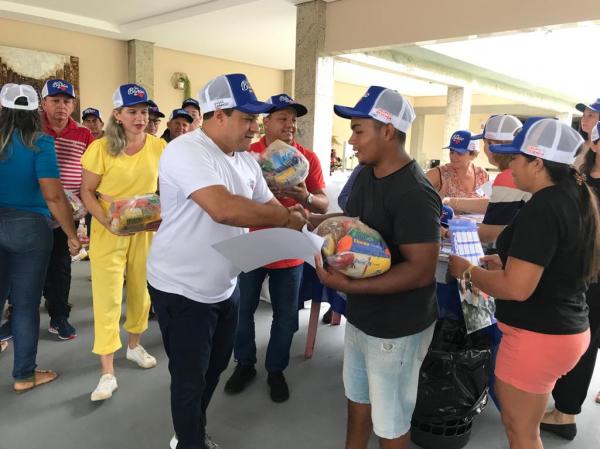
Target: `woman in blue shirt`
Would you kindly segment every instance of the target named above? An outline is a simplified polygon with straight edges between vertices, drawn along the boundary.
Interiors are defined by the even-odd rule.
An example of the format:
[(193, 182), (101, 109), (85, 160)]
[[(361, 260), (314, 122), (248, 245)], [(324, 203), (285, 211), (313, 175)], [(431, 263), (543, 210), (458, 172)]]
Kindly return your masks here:
[(52, 381), (58, 376), (56, 372), (36, 369), (36, 359), (39, 331), (39, 305), (46, 273), (47, 264), (53, 242), (53, 235), (47, 220), (52, 216), (57, 220), (68, 237), (69, 251), (74, 255), (78, 253), (81, 247), (72, 218), (72, 209), (61, 186), (53, 139), (41, 133), (41, 121), (37, 110), (39, 103), (37, 92), (29, 85), (5, 84), (0, 92), (0, 201), (0, 312), (3, 308), (6, 298), (10, 297), (12, 305), (12, 329), (14, 344), (13, 387), (16, 392), (22, 392)]

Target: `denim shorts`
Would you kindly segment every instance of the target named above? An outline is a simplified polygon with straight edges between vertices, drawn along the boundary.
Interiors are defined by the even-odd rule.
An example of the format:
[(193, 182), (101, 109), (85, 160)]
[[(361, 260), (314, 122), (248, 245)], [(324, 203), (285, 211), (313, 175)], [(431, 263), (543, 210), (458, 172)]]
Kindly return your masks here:
[(346, 397), (351, 401), (362, 404), (370, 404), (374, 434), (382, 438), (389, 439), (399, 438), (410, 430), (412, 415), (415, 407), (420, 369), (432, 339), (435, 323), (419, 333), (394, 339), (386, 339), (369, 336), (347, 322), (345, 336), (343, 376)]

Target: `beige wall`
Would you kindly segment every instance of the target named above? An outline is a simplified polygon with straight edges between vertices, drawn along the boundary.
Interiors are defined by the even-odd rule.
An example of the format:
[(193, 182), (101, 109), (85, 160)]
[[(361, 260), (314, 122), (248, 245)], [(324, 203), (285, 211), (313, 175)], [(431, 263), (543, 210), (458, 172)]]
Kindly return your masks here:
[[(92, 106), (97, 108), (107, 117), (112, 109), (112, 94), (118, 85), (128, 82), (127, 41), (102, 38), (86, 34), (22, 22), (0, 19), (0, 45), (51, 52), (80, 57), (80, 96), (81, 109)], [(247, 74), (258, 97), (262, 99), (282, 91), (283, 87), (283, 71), (279, 70), (155, 47), (155, 74), (155, 99), (167, 116), (171, 110), (181, 105), (184, 91), (173, 89), (170, 80), (173, 72), (185, 72), (191, 80), (192, 94), (195, 98), (200, 87), (209, 80), (220, 74), (241, 72)]]
[(183, 99), (183, 91), (175, 89), (171, 84), (171, 77), (174, 72), (183, 72), (187, 74), (191, 83), (191, 95), (196, 98), (199, 90), (206, 82), (219, 75), (229, 73), (243, 73), (247, 75), (258, 98), (263, 100), (270, 96), (283, 92), (284, 72), (280, 70), (247, 64), (156, 47), (154, 56), (155, 84), (155, 99), (161, 110), (168, 116), (171, 110), (180, 106)]
[(505, 0), (500, 4), (495, 4), (492, 11), (489, 7), (482, 7), (482, 0), (445, 0), (414, 2), (395, 0), (344, 0), (327, 4), (325, 51), (335, 53), (353, 51), (434, 40), (448, 39), (473, 35), (485, 35), (542, 26), (600, 19), (600, 8), (597, 0), (580, 0), (575, 4), (561, 0)]
[(79, 57), (80, 77), (80, 90), (79, 94), (81, 110), (91, 106), (98, 108), (105, 117), (112, 108), (112, 92), (121, 84), (127, 82), (127, 43), (123, 41), (92, 36), (87, 34), (73, 32), (45, 26), (9, 20), (0, 19), (0, 45), (36, 50), (45, 51)]
[[(489, 95), (477, 94), (473, 94), (471, 100), (472, 106), (485, 105), (503, 105), (518, 104), (513, 101), (508, 99)], [(446, 95), (442, 96), (429, 96), (415, 97), (414, 108), (426, 107), (445, 107), (447, 102)]]

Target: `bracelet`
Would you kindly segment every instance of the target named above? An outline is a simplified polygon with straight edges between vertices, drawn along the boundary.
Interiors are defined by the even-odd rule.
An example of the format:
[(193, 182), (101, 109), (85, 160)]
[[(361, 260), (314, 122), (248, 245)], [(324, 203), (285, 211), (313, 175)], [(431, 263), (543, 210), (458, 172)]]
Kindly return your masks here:
[(462, 278), (470, 281), (472, 271), (476, 266), (477, 265), (470, 264), (464, 272), (463, 271)]

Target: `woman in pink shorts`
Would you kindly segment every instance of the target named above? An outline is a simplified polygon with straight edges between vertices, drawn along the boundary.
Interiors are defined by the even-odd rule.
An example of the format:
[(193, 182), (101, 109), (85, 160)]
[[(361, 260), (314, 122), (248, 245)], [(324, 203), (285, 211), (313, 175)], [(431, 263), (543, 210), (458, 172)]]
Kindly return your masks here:
[(542, 449), (539, 428), (549, 395), (558, 379), (571, 370), (588, 347), (590, 339), (587, 305), (585, 299), (586, 281), (593, 279), (600, 273), (600, 221), (595, 197), (577, 171), (571, 166), (583, 140), (575, 130), (557, 120), (536, 118), (528, 120), (511, 144), (489, 146), (493, 153), (514, 155), (510, 164), (516, 187), (532, 194), (532, 198), (497, 238), (498, 255), (483, 257), (488, 269), (473, 266), (466, 260), (456, 256), (451, 257), (449, 270), (452, 275), (463, 279), (497, 298), (497, 318), (503, 335), (496, 363), (496, 393), (501, 405), (502, 420), (512, 449)]

